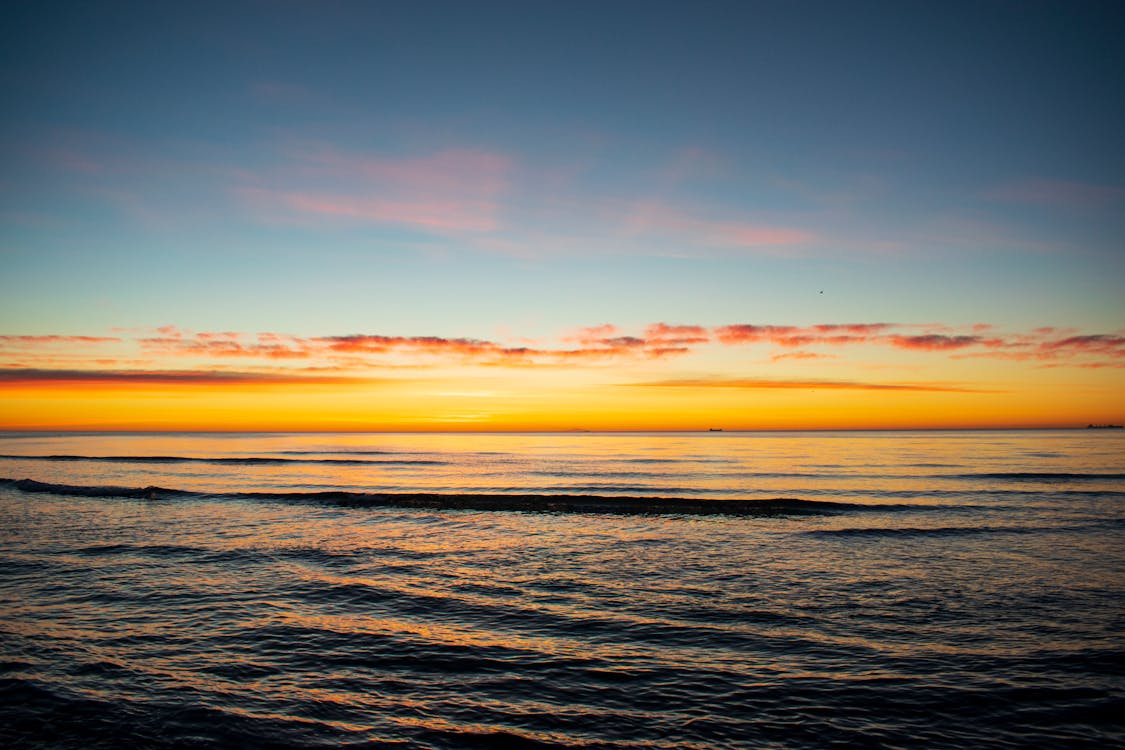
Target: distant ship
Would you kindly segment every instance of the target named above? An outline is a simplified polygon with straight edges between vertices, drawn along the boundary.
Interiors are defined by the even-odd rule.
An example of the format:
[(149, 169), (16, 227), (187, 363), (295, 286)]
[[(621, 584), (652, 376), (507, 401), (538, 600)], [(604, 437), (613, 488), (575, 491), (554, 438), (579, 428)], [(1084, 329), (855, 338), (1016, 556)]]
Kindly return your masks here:
[(1086, 429), (1125, 429), (1125, 426), (1117, 424), (1088, 424)]
[(710, 433), (711, 432), (721, 432), (724, 430), (721, 428), (709, 428)]

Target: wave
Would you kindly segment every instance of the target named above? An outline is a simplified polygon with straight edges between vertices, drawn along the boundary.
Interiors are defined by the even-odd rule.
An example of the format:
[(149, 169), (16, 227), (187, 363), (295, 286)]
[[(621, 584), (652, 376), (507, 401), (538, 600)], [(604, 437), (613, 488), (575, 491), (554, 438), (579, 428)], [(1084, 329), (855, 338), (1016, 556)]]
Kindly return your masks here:
[(606, 459), (604, 463), (625, 463), (648, 464), (721, 463), (733, 463), (731, 459), (720, 458), (708, 456), (692, 456), (690, 457), (664, 458), (652, 458), (648, 457), (636, 458), (620, 458)]
[(324, 464), (339, 465), (358, 465), (381, 464), (408, 465), (445, 465), (450, 462), (427, 459), (368, 459), (346, 458), (288, 458), (252, 456), (248, 457), (202, 457), (180, 456), (96, 456), (74, 455), (30, 455), (0, 454), (0, 460), (23, 460), (65, 462), (94, 462), (160, 464), (198, 463), (218, 465), (244, 465)]
[(974, 526), (900, 527), (865, 527), (834, 529), (816, 529), (802, 532), (807, 535), (820, 536), (855, 537), (931, 537), (960, 536), (984, 534), (1030, 534), (1097, 531), (1115, 527), (1120, 525), (1118, 518), (1103, 522), (1077, 525), (1003, 526), (986, 525)]
[(346, 450), (279, 450), (274, 452), (283, 455), (393, 455), (397, 453), (396, 451), (379, 450), (356, 450), (348, 449)]
[(944, 479), (969, 479), (1031, 481), (1037, 481), (1074, 480), (1079, 481), (1120, 480), (1125, 479), (1125, 473), (1092, 473), (1070, 472), (981, 472), (975, 473), (941, 474), (934, 477)]
[(1000, 533), (1026, 534), (1044, 531), (1040, 528), (1027, 527), (966, 526), (947, 526), (943, 527), (885, 527), (830, 529), (817, 529), (803, 532), (808, 535), (819, 536), (850, 537), (908, 537), (955, 536)]
[(331, 490), (307, 492), (246, 492), (210, 493), (153, 486), (135, 487), (54, 484), (28, 479), (0, 479), (0, 486), (24, 492), (95, 498), (122, 498), (152, 500), (228, 498), (261, 501), (328, 504), (346, 507), (386, 507), (627, 514), (713, 515), (750, 516), (820, 515), (854, 511), (880, 511), (913, 509), (917, 506), (893, 506), (783, 498), (753, 499), (703, 499), (678, 497), (610, 496), (591, 494), (548, 494), (520, 493), (473, 494), (357, 492)]

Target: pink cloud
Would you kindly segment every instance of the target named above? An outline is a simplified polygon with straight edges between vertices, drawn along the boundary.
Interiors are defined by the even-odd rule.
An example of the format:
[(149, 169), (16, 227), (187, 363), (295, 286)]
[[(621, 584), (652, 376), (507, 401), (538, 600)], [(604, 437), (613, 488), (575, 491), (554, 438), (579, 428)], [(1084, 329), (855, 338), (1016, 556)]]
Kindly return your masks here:
[(49, 151), (47, 155), (49, 161), (55, 166), (64, 170), (90, 175), (101, 173), (106, 169), (105, 165), (77, 151), (62, 148)]
[(777, 250), (805, 244), (815, 239), (813, 234), (800, 229), (732, 220), (718, 220), (695, 217), (660, 203), (652, 202), (636, 203), (625, 227), (629, 234), (644, 236), (663, 235), (716, 247), (760, 251)]
[(375, 184), (395, 184), (427, 192), (464, 191), (480, 189), (490, 193), (504, 187), (513, 164), (511, 158), (499, 153), (470, 149), (448, 149), (428, 156), (407, 158), (393, 158), (357, 153), (342, 152), (330, 147), (321, 147), (297, 152), (298, 158), (311, 173), (339, 176), (360, 176)]
[(502, 196), (508, 186), (512, 163), (505, 155), (473, 150), (449, 150), (417, 158), (391, 158), (343, 152), (320, 146), (291, 153), (296, 163), (274, 175), (250, 176), (250, 184), (237, 186), (234, 191), (266, 220), (288, 222), (298, 219), (318, 218), (322, 220), (404, 225), (439, 232), (491, 232), (498, 228)]
[(449, 354), (461, 356), (478, 356), (484, 354), (494, 354), (504, 351), (502, 347), (495, 343), (487, 341), (459, 338), (448, 338), (429, 336), (417, 336), (409, 337), (354, 334), (343, 336), (319, 337), (307, 340), (312, 344), (322, 346), (326, 351), (333, 352), (372, 354), (383, 354), (396, 351), (404, 351), (422, 354)]
[(1125, 336), (1109, 334), (1097, 334), (1095, 335), (1078, 335), (1041, 343), (1039, 349), (1041, 353), (1048, 354), (1081, 352), (1116, 357), (1125, 357)]
[(881, 332), (893, 327), (891, 324), (881, 323), (875, 323), (871, 324), (822, 324), (811, 326), (810, 329), (818, 333), (843, 333), (857, 335), (870, 335)]
[(8, 345), (23, 346), (54, 345), (95, 344), (114, 342), (120, 342), (121, 338), (115, 337), (72, 335), (0, 335), (0, 346)]
[(759, 225), (737, 222), (708, 223), (699, 227), (704, 230), (704, 235), (713, 238), (719, 244), (725, 244), (745, 248), (754, 248), (802, 244), (812, 239), (812, 235), (804, 231), (788, 228)]
[(575, 342), (581, 344), (586, 345), (599, 342), (618, 334), (619, 330), (616, 326), (609, 324), (605, 324), (597, 326), (580, 328), (562, 337), (563, 341)]
[(963, 348), (981, 343), (981, 336), (963, 335), (951, 336), (936, 334), (914, 336), (898, 335), (887, 336), (885, 340), (893, 346), (898, 348), (928, 351), (945, 351)]
[(420, 196), (414, 199), (394, 199), (325, 193), (301, 193), (269, 190), (257, 188), (243, 188), (238, 191), (242, 197), (264, 214), (276, 219), (291, 219), (294, 214), (308, 217), (353, 220), (369, 223), (406, 225), (436, 231), (459, 232), (486, 232), (497, 229), (498, 204), (487, 200), (457, 200), (433, 201)]
[(801, 360), (824, 359), (833, 359), (837, 356), (832, 355), (803, 351), (795, 351), (774, 355), (769, 359), (772, 361), (778, 361), (788, 359)]
[(181, 330), (174, 326), (166, 325), (167, 326), (162, 326), (156, 329), (156, 332), (165, 337), (178, 339), (182, 338), (184, 334)]
[(823, 324), (805, 327), (768, 325), (764, 326), (744, 324), (725, 326), (714, 329), (719, 341), (728, 345), (748, 343), (768, 343), (789, 347), (795, 347), (821, 344), (832, 345), (858, 344), (875, 340), (873, 334), (891, 327), (887, 324)]
[(239, 340), (246, 335), (232, 332), (218, 333), (207, 332), (195, 334), (168, 327), (157, 330), (168, 335), (138, 338), (137, 341), (146, 352), (166, 356), (233, 357), (258, 357), (274, 359), (307, 358), (312, 354), (300, 341), (292, 338), (287, 345), (272, 337), (264, 340), (260, 337), (256, 343), (244, 343)]
[[(467, 365), (525, 367), (609, 364), (625, 361), (657, 360), (686, 355), (712, 343), (728, 346), (762, 345), (797, 350), (772, 354), (770, 361), (827, 359), (835, 356), (814, 349), (821, 347), (839, 348), (854, 346), (889, 347), (923, 354), (946, 355), (955, 359), (978, 357), (1089, 367), (1114, 366), (1125, 359), (1125, 333), (1085, 334), (1066, 328), (1042, 327), (1023, 333), (1001, 333), (984, 323), (955, 328), (943, 324), (905, 325), (882, 323), (820, 324), (802, 326), (739, 324), (713, 327), (656, 322), (645, 327), (640, 335), (633, 335), (609, 323), (575, 330), (559, 339), (561, 346), (510, 339), (506, 341), (456, 337), (361, 334), (303, 337), (271, 332), (253, 334), (234, 331), (193, 332), (170, 326), (127, 337), (43, 335), (0, 335), (0, 350), (8, 354), (0, 366), (45, 369), (95, 363), (95, 358), (83, 348), (108, 343), (136, 347), (144, 358), (259, 360), (262, 364), (284, 360), (305, 360), (318, 366), (354, 371), (374, 367), (426, 367), (445, 362)], [(135, 357), (117, 361), (137, 363), (146, 361)], [(948, 334), (916, 331), (948, 330)], [(102, 356), (104, 366), (114, 362)], [(131, 353), (114, 351), (115, 356)]]
[(718, 341), (727, 345), (764, 344), (787, 347), (804, 347), (821, 345), (836, 346), (865, 344), (889, 346), (900, 349), (924, 352), (960, 352), (974, 349), (978, 350), (953, 355), (957, 357), (987, 357), (1016, 360), (1072, 359), (1086, 356), (1125, 357), (1125, 335), (1115, 334), (1074, 335), (1073, 330), (1054, 327), (1037, 328), (1028, 333), (1006, 334), (993, 333), (993, 325), (977, 323), (967, 328), (973, 333), (957, 333), (955, 328), (942, 324), (927, 324), (920, 327), (924, 330), (945, 330), (951, 333), (896, 333), (895, 330), (917, 330), (919, 327), (879, 323), (875, 324), (826, 324), (803, 327), (791, 326), (739, 324), (718, 327), (713, 330)]
[(241, 338), (244, 334), (236, 332), (206, 332), (198, 334), (199, 339), (203, 341), (221, 341), (234, 342)]
[(797, 327), (768, 325), (764, 326), (747, 324), (735, 324), (719, 327), (713, 330), (721, 343), (730, 345), (734, 344), (768, 342), (782, 336), (788, 336), (799, 330)]
[(650, 325), (645, 330), (645, 336), (647, 340), (673, 346), (687, 346), (710, 342), (710, 335), (706, 328), (696, 325), (669, 325), (661, 322)]

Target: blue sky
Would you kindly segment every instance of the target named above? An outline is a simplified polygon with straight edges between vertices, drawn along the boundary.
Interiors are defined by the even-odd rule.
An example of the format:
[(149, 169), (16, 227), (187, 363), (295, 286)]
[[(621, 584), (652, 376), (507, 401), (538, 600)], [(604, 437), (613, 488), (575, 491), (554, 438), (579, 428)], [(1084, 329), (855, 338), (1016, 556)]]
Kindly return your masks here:
[[(561, 299), (585, 288), (590, 320), (664, 314), (628, 291), (635, 283), (665, 301), (679, 291), (709, 319), (738, 312), (722, 301), (744, 289), (770, 302), (747, 313), (799, 315), (803, 290), (831, 286), (839, 315), (932, 315), (960, 295), (985, 317), (1034, 311), (1027, 296), (1084, 325), (1109, 312), (1096, 299), (1118, 297), (1122, 231), (1122, 50), (1113, 33), (1121, 12), (1110, 3), (931, 3), (527, 4), (449, 3), (391, 4), (279, 2), (199, 5), (14, 3), (5, 36), (4, 202), (5, 312), (26, 327), (29, 299), (48, 280), (104, 309), (99, 322), (148, 310), (157, 289), (182, 297), (214, 292), (247, 295), (280, 313), (271, 296), (306, 291), (325, 306), (342, 294), (379, 317), (384, 312), (362, 300), (368, 290), (403, 304), (410, 297), (379, 279), (411, 277), (418, 292), (481, 306), (481, 322), (507, 314), (478, 298), (503, 293), (521, 308), (521, 290)], [(495, 226), (488, 231), (432, 231), (409, 222), (250, 216), (234, 194), (251, 187), (333, 194), (384, 188), (337, 174), (294, 175), (328, 149), (341, 160), (420, 161), (448, 152), (480, 152), (505, 160), (494, 196)], [(722, 223), (788, 228), (811, 236), (788, 245), (741, 247), (707, 241), (705, 227)], [(683, 220), (636, 231), (625, 226), (641, 204)], [(57, 311), (51, 324), (87, 324), (93, 311)], [(174, 318), (196, 312), (169, 299)]]

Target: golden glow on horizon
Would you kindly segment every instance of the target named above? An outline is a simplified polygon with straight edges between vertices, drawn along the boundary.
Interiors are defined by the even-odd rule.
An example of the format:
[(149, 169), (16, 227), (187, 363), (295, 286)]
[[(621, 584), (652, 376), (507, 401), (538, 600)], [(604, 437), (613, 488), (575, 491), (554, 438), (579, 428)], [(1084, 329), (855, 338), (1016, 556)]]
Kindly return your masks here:
[(499, 379), (484, 388), (467, 381), (383, 381), (371, 385), (353, 384), (305, 386), (281, 385), (124, 385), (85, 387), (68, 384), (9, 385), (0, 391), (0, 429), (29, 429), (287, 431), (628, 431), (632, 430), (881, 429), (1024, 427), (1067, 427), (1122, 419), (1122, 399), (1107, 386), (1059, 390), (1032, 383), (1017, 391), (880, 390), (863, 387), (744, 387), (623, 385), (599, 383), (571, 383), (557, 372), (548, 377)]
[[(260, 333), (250, 342), (234, 334), (190, 334), (161, 328), (162, 337), (126, 341), (54, 336), (0, 337), (0, 398), (0, 429), (272, 431), (566, 431), (818, 429), (1054, 427), (1125, 421), (1125, 389), (1120, 387), (1121, 364), (1125, 364), (1125, 335), (1076, 335), (1051, 328), (987, 340), (971, 334), (900, 334), (887, 331), (929, 328), (867, 324), (791, 327), (725, 326), (708, 333), (703, 327), (653, 324), (638, 338), (607, 324), (562, 337), (563, 346), (526, 350), (483, 340), (428, 337), (347, 336), (298, 339)], [(163, 352), (152, 359), (103, 358), (103, 347), (119, 347), (119, 355), (142, 355), (155, 339)], [(58, 360), (60, 347), (71, 353), (68, 360)], [(816, 345), (820, 353), (793, 348)]]

